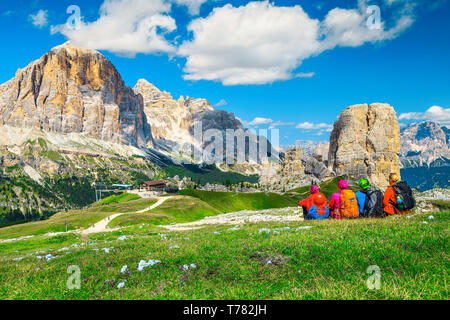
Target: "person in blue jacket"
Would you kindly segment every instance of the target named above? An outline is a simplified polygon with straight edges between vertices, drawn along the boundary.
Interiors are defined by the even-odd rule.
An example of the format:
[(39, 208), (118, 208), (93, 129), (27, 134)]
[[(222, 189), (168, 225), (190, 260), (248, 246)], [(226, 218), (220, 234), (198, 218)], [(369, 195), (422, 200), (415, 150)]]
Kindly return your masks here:
[(358, 185), (361, 189), (361, 190), (355, 193), (358, 205), (359, 212), (359, 216), (362, 217), (364, 212), (365, 205), (366, 199), (366, 193), (363, 191), (366, 190), (370, 187), (370, 185), (367, 179), (361, 179), (358, 184)]

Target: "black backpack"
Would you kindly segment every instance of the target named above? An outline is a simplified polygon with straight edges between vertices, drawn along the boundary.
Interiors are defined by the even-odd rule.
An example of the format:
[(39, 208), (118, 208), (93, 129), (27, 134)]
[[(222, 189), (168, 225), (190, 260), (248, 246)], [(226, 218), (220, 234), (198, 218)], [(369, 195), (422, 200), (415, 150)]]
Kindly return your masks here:
[(366, 191), (366, 199), (364, 209), (364, 216), (371, 218), (378, 217), (384, 217), (383, 202), (383, 194), (381, 191), (377, 190), (372, 190), (370, 189)]
[(399, 206), (397, 203), (393, 203), (394, 207), (401, 211), (404, 211), (412, 209), (416, 205), (416, 201), (413, 196), (412, 194), (412, 190), (411, 189), (406, 182), (402, 181), (400, 181), (393, 185), (393, 187), (396, 193), (397, 198), (400, 198), (402, 201), (402, 205)]

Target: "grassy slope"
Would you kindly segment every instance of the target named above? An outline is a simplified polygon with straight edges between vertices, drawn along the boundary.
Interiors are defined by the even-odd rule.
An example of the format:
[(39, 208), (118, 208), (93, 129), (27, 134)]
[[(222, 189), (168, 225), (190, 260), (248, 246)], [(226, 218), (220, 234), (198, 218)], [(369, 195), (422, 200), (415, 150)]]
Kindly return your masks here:
[[(447, 288), (449, 264), (448, 258), (449, 228), (450, 217), (448, 213), (437, 213), (432, 220), (428, 220), (426, 215), (417, 215), (408, 220), (405, 216), (380, 220), (373, 219), (313, 221), (285, 224), (278, 223), (247, 225), (236, 231), (230, 231), (228, 227), (220, 226), (186, 232), (168, 233), (165, 242), (156, 232), (155, 227), (131, 228), (125, 231), (102, 235), (96, 235), (97, 245), (70, 250), (69, 254), (57, 252), (58, 248), (80, 241), (70, 236), (61, 236), (48, 239), (33, 239), (14, 243), (0, 244), (0, 299), (251, 299), (450, 299)], [(65, 286), (69, 276), (66, 271), (69, 265), (78, 265), (81, 270), (81, 290), (70, 290)], [(370, 265), (377, 265), (381, 270), (381, 290), (369, 290), (365, 283), (370, 276), (366, 271)], [(313, 229), (267, 234), (257, 232), (262, 227), (271, 228), (289, 226), (293, 228), (307, 225)], [(28, 256), (30, 252), (52, 249), (57, 258), (49, 262)], [(150, 260), (149, 251), (152, 259), (160, 259), (161, 263), (138, 272), (137, 265), (141, 259)], [(182, 265), (192, 263), (198, 265), (196, 270), (182, 271)], [(117, 237), (129, 233), (135, 237), (122, 241), (116, 241)], [(126, 275), (119, 273), (123, 265), (129, 266), (131, 273)], [(113, 252), (92, 251), (96, 248), (114, 247)], [(117, 289), (117, 282), (126, 280), (124, 289)], [(21, 261), (11, 261), (15, 257), (26, 257)], [(179, 249), (168, 249), (177, 244)], [(268, 266), (267, 259), (271, 259), (273, 263)], [(99, 243), (103, 240), (112, 241), (107, 243)], [(109, 279), (113, 284), (104, 283)]]
[(127, 226), (142, 223), (156, 224), (193, 221), (210, 215), (245, 210), (256, 210), (296, 206), (298, 201), (289, 197), (271, 193), (258, 193), (250, 194), (218, 192), (210, 192), (195, 190), (182, 190), (180, 194), (192, 196), (196, 200), (189, 198), (182, 200), (169, 200), (160, 207), (148, 213), (135, 213), (154, 204), (157, 200), (149, 199), (137, 199), (137, 195), (124, 193), (118, 196), (111, 196), (93, 204), (91, 208), (84, 210), (73, 210), (56, 214), (47, 220), (0, 228), (0, 239), (6, 239), (24, 236), (44, 234), (50, 232), (60, 232), (65, 231), (65, 222), (67, 218), (68, 230), (73, 230), (81, 228), (86, 228), (113, 213), (131, 213), (115, 219), (108, 225), (112, 227), (119, 226)]
[(297, 206), (298, 204), (296, 200), (287, 196), (285, 196), (273, 193), (245, 193), (223, 192), (204, 191), (187, 189), (179, 192), (182, 195), (186, 195), (198, 198), (224, 213), (233, 212), (244, 210), (261, 210), (271, 208), (279, 208)]
[(119, 195), (113, 195), (103, 199), (93, 204), (93, 206), (97, 206), (113, 204), (118, 203), (126, 202), (140, 199), (140, 196), (133, 194), (127, 193), (123, 193)]
[(189, 222), (202, 219), (207, 216), (216, 215), (222, 213), (208, 204), (196, 198), (185, 196), (180, 196), (178, 197), (166, 200), (162, 205), (148, 212), (142, 213), (132, 213), (120, 216), (112, 220), (109, 224), (109, 227), (126, 226), (144, 223), (154, 224), (152, 225), (175, 223)]
[(439, 210), (444, 211), (450, 211), (450, 202), (448, 199), (447, 201), (443, 200), (432, 200), (428, 202), (430, 202), (435, 206), (439, 208)]
[(59, 213), (51, 217), (50, 219), (36, 222), (32, 222), (3, 228), (0, 229), (0, 239), (9, 239), (33, 235), (39, 235), (51, 232), (65, 232), (65, 222), (67, 218), (68, 230), (72, 230), (76, 229), (89, 227), (91, 224), (99, 221), (110, 215), (110, 213), (104, 212), (88, 212), (80, 210), (76, 210), (74, 211), (70, 211), (66, 213)]
[(142, 199), (125, 201), (128, 197), (122, 196), (122, 202), (102, 205), (98, 203), (90, 209), (84, 210), (73, 210), (66, 212), (61, 212), (51, 217), (50, 219), (2, 228), (0, 228), (0, 239), (10, 239), (24, 236), (44, 234), (50, 232), (61, 232), (65, 231), (65, 222), (67, 219), (68, 225), (68, 230), (73, 230), (81, 228), (86, 228), (114, 213), (130, 212), (134, 212), (145, 209), (157, 201), (153, 199)]

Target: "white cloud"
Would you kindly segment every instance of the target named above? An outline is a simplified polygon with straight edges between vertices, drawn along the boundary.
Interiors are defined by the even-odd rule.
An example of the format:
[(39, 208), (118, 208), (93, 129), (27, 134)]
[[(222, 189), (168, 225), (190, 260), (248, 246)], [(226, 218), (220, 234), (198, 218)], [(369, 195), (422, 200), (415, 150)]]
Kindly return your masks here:
[(399, 120), (422, 120), (433, 121), (445, 125), (450, 125), (450, 108), (443, 108), (439, 106), (433, 106), (424, 112), (417, 112), (403, 113), (399, 115)]
[(284, 126), (292, 126), (296, 124), (293, 122), (285, 122), (278, 120), (279, 121), (274, 121), (273, 119), (261, 117), (256, 117), (251, 121), (245, 121), (238, 118), (239, 121), (246, 127), (257, 127), (263, 125), (269, 125), (268, 129), (271, 130), (277, 127)]
[(221, 100), (213, 106), (217, 107), (226, 106), (228, 104), (226, 100), (222, 99)]
[(82, 20), (76, 31), (65, 24), (52, 27), (52, 33), (60, 33), (66, 36), (72, 43), (99, 50), (105, 50), (122, 55), (133, 56), (138, 53), (166, 53), (186, 57), (184, 80), (208, 80), (221, 82), (225, 85), (256, 84), (265, 84), (295, 78), (309, 78), (314, 76), (314, 72), (298, 72), (304, 60), (336, 47), (354, 47), (395, 38), (415, 21), (413, 13), (417, 0), (385, 0), (379, 5), (390, 8), (393, 13), (381, 25), (380, 29), (371, 29), (367, 27), (367, 0), (358, 0), (358, 8), (350, 9), (336, 8), (330, 11), (322, 21), (310, 17), (300, 5), (290, 6), (278, 6), (268, 1), (252, 1), (239, 7), (234, 7), (230, 4), (214, 8), (208, 17), (193, 19), (187, 28), (192, 34), (192, 39), (184, 41), (177, 49), (174, 41), (169, 41), (167, 35), (177, 29), (176, 22), (170, 15), (172, 4), (186, 7), (191, 15), (198, 15), (201, 6), (209, 0), (104, 0), (99, 11), (99, 18), (95, 21), (87, 22)]
[(356, 47), (368, 42), (382, 41), (394, 38), (412, 24), (413, 19), (408, 10), (395, 16), (393, 26), (387, 30), (383, 23), (379, 29), (369, 29), (367, 23), (366, 0), (359, 0), (357, 9), (345, 9), (335, 8), (328, 13), (323, 21), (310, 18), (300, 5), (285, 7), (276, 6), (266, 1), (250, 2), (244, 6), (234, 7), (230, 4), (214, 9), (208, 17), (193, 20), (187, 29), (193, 33), (193, 39), (185, 42), (181, 45), (178, 52), (187, 59), (184, 71), (186, 80), (208, 80), (219, 81), (226, 85), (251, 84), (264, 84), (296, 77), (312, 77), (314, 73), (294, 73), (303, 60), (339, 46), (346, 47)]
[(382, 20), (380, 23), (380, 28), (369, 28), (367, 24), (367, 6), (361, 1), (358, 9), (346, 9), (336, 8), (330, 11), (321, 25), (322, 29), (321, 32), (325, 39), (321, 43), (321, 51), (332, 49), (338, 46), (345, 47), (357, 47), (362, 45), (367, 42), (376, 42), (395, 38), (403, 31), (409, 27), (413, 22), (411, 15), (405, 15), (398, 18), (394, 26), (390, 29), (386, 31)]
[(33, 25), (39, 28), (42, 28), (48, 25), (48, 12), (47, 10), (43, 10), (41, 9), (35, 14), (31, 14), (29, 15), (29, 19)]
[(250, 122), (246, 122), (247, 125), (251, 126), (255, 126), (260, 125), (269, 124), (273, 122), (273, 120), (269, 118), (256, 117)]
[(269, 129), (273, 129), (280, 126), (292, 126), (296, 124), (293, 122), (286, 122), (280, 121), (276, 121), (270, 124)]
[(324, 123), (320, 123), (316, 124), (308, 122), (302, 122), (304, 123), (299, 123), (296, 127), (297, 129), (312, 130), (316, 130), (331, 131), (333, 127), (333, 125), (328, 124)]
[(307, 73), (298, 73), (294, 75), (294, 78), (311, 78), (315, 76), (315, 73), (314, 72), (311, 72)]
[(184, 78), (188, 80), (209, 80), (220, 81), (225, 85), (269, 83), (278, 80), (284, 80), (292, 78), (292, 71), (300, 64), (301, 60), (313, 54), (319, 47), (317, 36), (319, 29), (319, 21), (310, 19), (300, 6), (288, 7), (277, 7), (267, 2), (251, 2), (246, 5), (236, 8), (229, 4), (219, 8), (215, 8), (208, 17), (195, 19), (187, 28), (193, 32), (194, 40), (184, 42), (179, 49), (179, 54), (187, 58)]
[(81, 21), (77, 29), (70, 28), (67, 24), (52, 27), (52, 33), (61, 33), (67, 37), (72, 43), (99, 50), (106, 50), (124, 55), (133, 56), (138, 53), (152, 53), (161, 52), (172, 53), (176, 51), (175, 47), (166, 40), (164, 33), (176, 30), (176, 24), (174, 19), (168, 15), (171, 9), (171, 5), (163, 0), (105, 0), (101, 6), (99, 11), (100, 17), (95, 22), (87, 22)]

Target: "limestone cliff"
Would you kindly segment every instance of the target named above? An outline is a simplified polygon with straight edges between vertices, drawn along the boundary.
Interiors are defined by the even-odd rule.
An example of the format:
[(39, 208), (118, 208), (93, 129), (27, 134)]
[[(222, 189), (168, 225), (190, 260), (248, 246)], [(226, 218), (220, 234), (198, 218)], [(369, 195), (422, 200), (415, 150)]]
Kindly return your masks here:
[[(136, 94), (142, 95), (147, 119), (151, 126), (152, 134), (156, 147), (167, 150), (169, 152), (188, 145), (192, 145), (199, 149), (203, 149), (212, 141), (205, 137), (200, 141), (195, 139), (194, 124), (197, 122), (202, 124), (202, 133), (204, 134), (207, 130), (214, 129), (221, 133), (224, 145), (223, 150), (224, 154), (229, 146), (226, 145), (226, 130), (231, 128), (235, 132), (244, 132), (244, 128), (242, 124), (234, 115), (223, 110), (215, 110), (207, 100), (203, 99), (186, 97), (181, 97), (176, 101), (170, 93), (159, 90), (156, 86), (141, 78), (133, 89)], [(271, 145), (264, 137), (257, 137), (249, 132), (249, 139), (259, 146), (263, 138), (267, 144), (267, 149), (270, 155)], [(246, 160), (248, 160), (249, 144), (246, 142)], [(235, 144), (234, 149), (235, 155), (238, 149)], [(260, 157), (257, 163), (262, 163)]]
[(338, 119), (335, 123), (330, 139), (330, 146), (328, 158), (328, 162), (329, 168), (333, 170), (336, 175), (348, 174), (355, 178), (368, 177), (375, 184), (383, 188), (388, 185), (388, 177), (391, 172), (400, 173), (399, 161), (400, 145), (400, 131), (396, 113), (393, 107), (388, 104), (375, 103), (370, 105), (364, 104), (351, 106), (346, 109), (340, 114)]
[(302, 150), (299, 148), (295, 147), (291, 149), (290, 149), (286, 152), (284, 157), (281, 172), (282, 177), (283, 176), (302, 175), (304, 174), (304, 167), (302, 161)]
[(152, 141), (150, 129), (143, 108), (142, 98), (125, 85), (120, 75), (110, 61), (101, 54), (93, 50), (76, 47), (68, 43), (54, 48), (39, 59), (18, 70), (14, 78), (0, 86), (0, 123), (20, 127), (32, 127), (60, 133), (82, 133), (94, 138), (128, 144), (144, 146), (151, 145)]
[(151, 125), (153, 137), (157, 140), (168, 140), (172, 141), (185, 140), (189, 135), (189, 130), (192, 125), (194, 118), (197, 113), (201, 113), (209, 111), (214, 111), (214, 108), (204, 99), (185, 98), (181, 97), (177, 100), (173, 99), (170, 93), (160, 90), (155, 86), (144, 79), (140, 79), (133, 89), (136, 94), (142, 95), (147, 119)]

